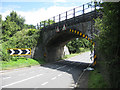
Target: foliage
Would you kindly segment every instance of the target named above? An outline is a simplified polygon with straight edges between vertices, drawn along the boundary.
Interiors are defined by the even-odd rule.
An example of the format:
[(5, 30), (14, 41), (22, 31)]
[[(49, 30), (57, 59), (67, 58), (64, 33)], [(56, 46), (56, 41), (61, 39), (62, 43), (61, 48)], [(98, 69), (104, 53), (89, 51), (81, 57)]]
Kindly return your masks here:
[(67, 46), (71, 54), (72, 53), (78, 53), (82, 51), (83, 50), (79, 47), (86, 48), (90, 48), (91, 45), (89, 41), (85, 39), (81, 38), (76, 38), (78, 39), (73, 39), (73, 40), (67, 43)]
[(10, 15), (7, 16), (5, 21), (2, 21), (2, 36), (3, 34), (2, 38), (4, 42), (5, 41), (9, 40), (9, 38), (13, 36), (16, 32), (23, 29), (25, 20), (23, 17), (19, 16), (18, 16), (16, 12), (12, 11), (10, 14)]
[(45, 26), (50, 25), (54, 23), (56, 23), (52, 20), (44, 20), (46, 21), (41, 21), (40, 24), (41, 27), (40, 28), (44, 27)]
[(37, 29), (28, 29), (28, 33), (26, 33), (30, 36), (34, 34), (36, 30)]
[(17, 31), (18, 30), (21, 28), (14, 22), (13, 22), (6, 20), (8, 21), (3, 22), (2, 25), (2, 31), (3, 37), (1, 38), (5, 41), (9, 40), (9, 37), (12, 37), (14, 33), (15, 34)]
[(7, 49), (2, 47), (1, 43), (0, 45), (0, 60), (7, 61), (11, 60), (12, 56), (11, 56), (7, 53)]
[(36, 30), (31, 36), (27, 35), (29, 30), (27, 31), (23, 29), (22, 31), (19, 31), (12, 36), (14, 37), (12, 37), (7, 41), (1, 44), (2, 49), (0, 53), (0, 54), (2, 57), (0, 58), (4, 61), (8, 61), (12, 59), (12, 57), (7, 53), (7, 49), (10, 48), (32, 48), (36, 46), (37, 45), (37, 41), (39, 37), (39, 30)]
[(0, 46), (1, 47), (0, 50), (0, 57), (1, 55), (0, 59), (4, 61), (9, 61), (13, 59), (13, 57), (8, 54), (7, 49), (12, 48), (32, 48), (36, 46), (38, 38), (39, 38), (40, 34), (40, 30), (35, 29), (35, 26), (34, 25), (30, 25), (24, 24), (24, 20), (25, 22), (24, 17), (23, 19), (20, 15), (19, 17), (16, 12), (12, 11), (10, 14), (10, 15), (7, 16), (5, 21), (2, 21), (1, 16), (0, 14), (0, 19), (2, 23), (2, 36), (0, 42), (1, 43)]
[(24, 29), (35, 29), (37, 28), (33, 25), (24, 24)]
[(93, 70), (95, 71), (91, 71), (89, 77), (88, 84), (88, 88), (108, 88), (108, 82), (105, 81), (101, 73), (99, 72), (97, 71), (99, 70)]
[(119, 15), (120, 11), (120, 2), (113, 2), (115, 3), (111, 2), (107, 2), (102, 4), (103, 8), (102, 10), (103, 14), (103, 17), (102, 18), (98, 18), (95, 20), (96, 24), (95, 23), (96, 29), (100, 30), (99, 33), (99, 35), (97, 37), (97, 50), (99, 53), (100, 54), (104, 57), (107, 62), (109, 66), (108, 70), (110, 75), (110, 82), (112, 87), (120, 88), (120, 80), (118, 80), (118, 79), (120, 75), (119, 69), (120, 67), (120, 55), (119, 57), (120, 53), (120, 42), (119, 37), (120, 39), (120, 34), (119, 30), (120, 26), (119, 23), (120, 19)]
[(9, 21), (14, 22), (19, 26), (20, 26), (21, 31), (24, 27), (24, 25), (25, 19), (23, 17), (16, 15), (18, 14), (14, 11), (13, 10), (10, 14), (10, 16), (8, 16), (7, 15), (6, 20), (11, 20)]

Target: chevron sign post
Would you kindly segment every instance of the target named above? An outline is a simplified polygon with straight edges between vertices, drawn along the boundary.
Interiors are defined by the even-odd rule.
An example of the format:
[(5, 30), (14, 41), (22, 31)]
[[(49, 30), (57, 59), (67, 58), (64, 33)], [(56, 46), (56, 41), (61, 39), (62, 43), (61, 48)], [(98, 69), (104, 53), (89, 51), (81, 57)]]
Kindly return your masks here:
[(31, 55), (31, 49), (29, 48), (20, 48), (22, 49), (16, 48), (10, 48), (12, 49), (8, 49), (8, 53), (11, 53), (9, 54), (15, 56), (26, 55)]

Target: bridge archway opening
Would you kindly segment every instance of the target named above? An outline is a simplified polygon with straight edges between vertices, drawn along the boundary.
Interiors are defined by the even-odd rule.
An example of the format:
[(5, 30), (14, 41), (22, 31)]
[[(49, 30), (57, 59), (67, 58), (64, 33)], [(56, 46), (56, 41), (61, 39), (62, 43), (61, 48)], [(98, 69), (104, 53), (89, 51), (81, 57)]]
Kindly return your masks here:
[(46, 45), (46, 50), (47, 58), (46, 56), (47, 61), (51, 62), (54, 61), (55, 61), (64, 57), (65, 53), (64, 55), (64, 46), (71, 41), (77, 38), (78, 39), (82, 38), (80, 39), (84, 38), (81, 36), (81, 37), (78, 35), (72, 33), (70, 32), (64, 31), (56, 34), (54, 34), (56, 35), (52, 37)]

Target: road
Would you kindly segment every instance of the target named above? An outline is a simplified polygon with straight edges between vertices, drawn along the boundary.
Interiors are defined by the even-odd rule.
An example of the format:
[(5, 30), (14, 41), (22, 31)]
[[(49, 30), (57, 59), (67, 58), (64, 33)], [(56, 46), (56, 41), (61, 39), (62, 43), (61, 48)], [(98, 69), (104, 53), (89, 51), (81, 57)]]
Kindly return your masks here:
[(75, 84), (76, 83), (79, 76), (86, 67), (88, 67), (89, 63), (91, 63), (90, 58), (90, 52), (86, 52), (79, 55), (65, 60), (61, 60), (53, 63), (51, 63), (41, 66), (40, 65), (29, 67), (18, 69), (4, 71), (0, 73), (0, 78), (2, 82), (2, 88), (33, 88), (33, 90), (36, 90), (38, 88), (73, 88)]

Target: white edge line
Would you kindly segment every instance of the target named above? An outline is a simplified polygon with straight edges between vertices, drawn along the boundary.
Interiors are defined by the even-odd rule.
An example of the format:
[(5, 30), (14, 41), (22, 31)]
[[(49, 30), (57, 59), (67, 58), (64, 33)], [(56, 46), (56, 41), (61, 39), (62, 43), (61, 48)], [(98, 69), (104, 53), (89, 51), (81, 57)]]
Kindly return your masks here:
[(30, 79), (43, 75), (44, 74), (38, 74), (38, 75), (25, 79), (12, 83), (7, 85), (1, 86), (2, 88), (16, 84)]

